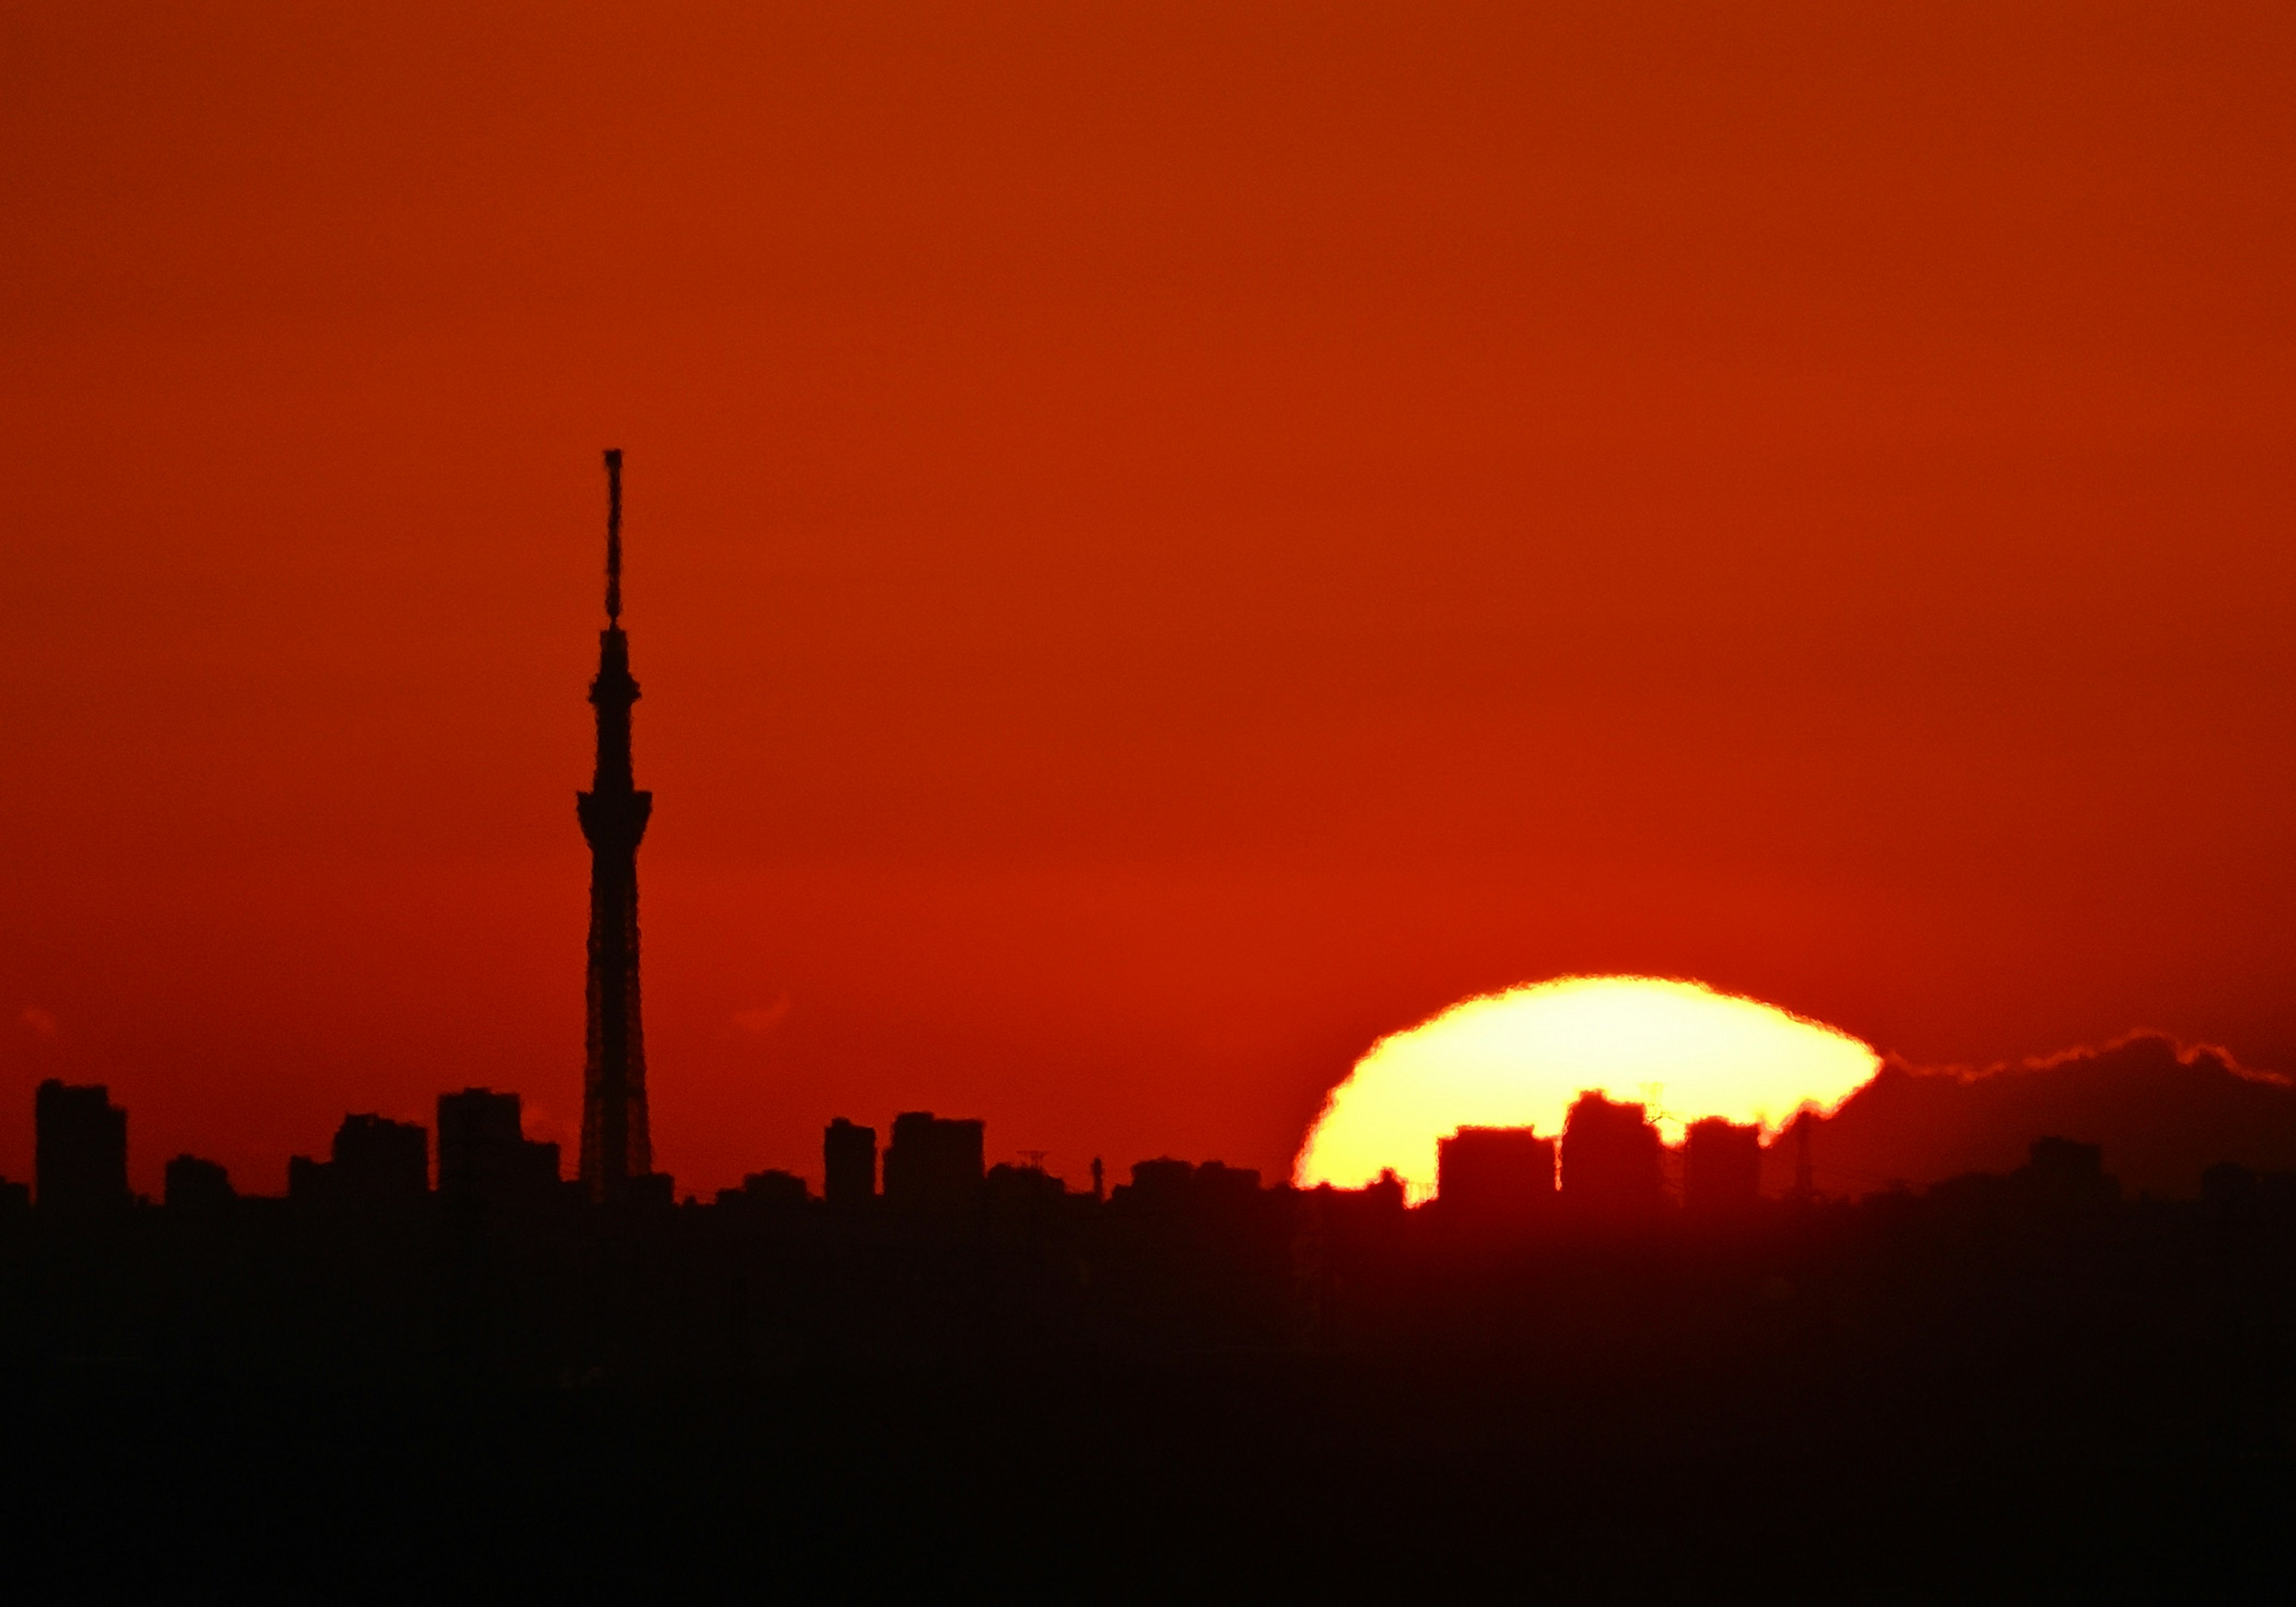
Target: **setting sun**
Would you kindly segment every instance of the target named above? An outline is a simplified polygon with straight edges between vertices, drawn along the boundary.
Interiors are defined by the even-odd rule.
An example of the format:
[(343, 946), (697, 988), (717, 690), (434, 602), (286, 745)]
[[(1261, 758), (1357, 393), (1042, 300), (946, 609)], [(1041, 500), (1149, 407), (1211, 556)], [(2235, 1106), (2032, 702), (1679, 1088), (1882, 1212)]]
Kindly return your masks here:
[(1757, 1001), (1719, 993), (1696, 982), (1640, 977), (1578, 977), (1529, 985), (1464, 1001), (1417, 1026), (1379, 1040), (1330, 1096), (1295, 1160), (1295, 1183), (1357, 1186), (1392, 1168), (1415, 1202), (1434, 1192), (1437, 1141), (1462, 1126), (1529, 1126), (1558, 1135), (1570, 1103), (1584, 1089), (1645, 1104), (1669, 1143), (1679, 1142), (1685, 1124), (1711, 1115), (1773, 1127), (1807, 1103), (1831, 1108), (1872, 1076), (1879, 1062), (1872, 1048), (1852, 1037)]

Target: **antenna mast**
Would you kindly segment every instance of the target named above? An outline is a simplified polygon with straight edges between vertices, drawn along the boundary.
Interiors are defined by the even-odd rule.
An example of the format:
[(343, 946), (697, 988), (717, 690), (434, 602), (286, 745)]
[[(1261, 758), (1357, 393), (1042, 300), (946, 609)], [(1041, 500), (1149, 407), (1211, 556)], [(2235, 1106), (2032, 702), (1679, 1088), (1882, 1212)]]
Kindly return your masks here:
[(609, 503), (607, 533), (607, 579), (605, 606), (611, 626), (618, 626), (621, 606), (620, 594), (621, 541), (620, 537), (621, 504), (620, 473), (622, 455), (620, 449), (606, 449), (603, 455), (609, 483)]

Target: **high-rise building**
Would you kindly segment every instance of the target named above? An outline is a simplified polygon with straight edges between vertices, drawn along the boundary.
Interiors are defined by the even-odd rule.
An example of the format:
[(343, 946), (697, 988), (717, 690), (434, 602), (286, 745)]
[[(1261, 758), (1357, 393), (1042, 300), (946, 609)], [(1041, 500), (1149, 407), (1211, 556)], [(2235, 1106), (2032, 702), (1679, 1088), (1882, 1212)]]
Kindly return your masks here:
[(888, 1206), (898, 1212), (916, 1217), (957, 1218), (977, 1208), (984, 1174), (984, 1124), (981, 1120), (938, 1119), (930, 1111), (898, 1114), (892, 1126), (891, 1142), (884, 1155), (884, 1194)]
[(42, 1210), (77, 1215), (98, 1214), (125, 1209), (130, 1201), (127, 1178), (127, 1112), (110, 1103), (106, 1086), (69, 1086), (51, 1078), (37, 1089), (35, 1179), (37, 1205)]
[(1582, 1217), (1609, 1219), (1639, 1218), (1656, 1210), (1662, 1200), (1660, 1140), (1642, 1103), (1613, 1103), (1596, 1091), (1583, 1092), (1568, 1111), (1561, 1149), (1561, 1191), (1563, 1203)]
[(1463, 1127), (1438, 1143), (1438, 1201), (1445, 1220), (1488, 1226), (1518, 1226), (1536, 1218), (1554, 1202), (1556, 1150), (1554, 1139), (1538, 1136), (1531, 1127)]
[(1684, 1143), (1683, 1201), (1685, 1211), (1701, 1216), (1742, 1214), (1751, 1209), (1759, 1200), (1761, 1161), (1760, 1128), (1755, 1126), (1740, 1126), (1717, 1117), (1691, 1123)]
[(595, 767), (591, 789), (578, 794), (578, 816), (592, 853), (591, 914), (587, 949), (587, 1034), (580, 1179), (593, 1200), (619, 1199), (652, 1171), (640, 989), (636, 852), (650, 817), (652, 793), (634, 788), (630, 712), (641, 692), (629, 669), (627, 641), (619, 625), (621, 550), (620, 452), (604, 453), (609, 485), (605, 605), (608, 625), (601, 634), (600, 667), (588, 692), (597, 721)]
[(458, 1093), (440, 1095), (438, 1101), (439, 1189), (442, 1202), (453, 1206), (494, 1209), (542, 1204), (556, 1196), (560, 1185), (560, 1154), (557, 1144), (528, 1140), (523, 1134), (521, 1098), (517, 1094), (484, 1088), (467, 1088)]
[(877, 1193), (877, 1152), (875, 1129), (839, 1117), (825, 1129), (824, 1141), (824, 1200), (833, 1209), (845, 1212), (865, 1209)]

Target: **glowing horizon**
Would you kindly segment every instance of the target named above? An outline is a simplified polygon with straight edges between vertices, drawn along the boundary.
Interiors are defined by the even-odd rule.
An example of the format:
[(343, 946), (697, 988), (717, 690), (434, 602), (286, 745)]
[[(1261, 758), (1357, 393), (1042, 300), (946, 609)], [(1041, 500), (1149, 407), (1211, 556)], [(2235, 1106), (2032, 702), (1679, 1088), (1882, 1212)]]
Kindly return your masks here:
[(1379, 1039), (1328, 1096), (1294, 1159), (1294, 1183), (1357, 1187), (1391, 1168), (1414, 1203), (1434, 1193), (1437, 1142), (1462, 1126), (1528, 1127), (1558, 1136), (1569, 1104), (1586, 1089), (1647, 1106), (1668, 1144), (1678, 1143), (1688, 1122), (1715, 1116), (1773, 1130), (1806, 1104), (1830, 1110), (1870, 1078), (1880, 1064), (1873, 1048), (1846, 1033), (1760, 1001), (1720, 992), (1694, 980), (1635, 976), (1580, 976), (1554, 979), (1466, 999), (1410, 1028)]

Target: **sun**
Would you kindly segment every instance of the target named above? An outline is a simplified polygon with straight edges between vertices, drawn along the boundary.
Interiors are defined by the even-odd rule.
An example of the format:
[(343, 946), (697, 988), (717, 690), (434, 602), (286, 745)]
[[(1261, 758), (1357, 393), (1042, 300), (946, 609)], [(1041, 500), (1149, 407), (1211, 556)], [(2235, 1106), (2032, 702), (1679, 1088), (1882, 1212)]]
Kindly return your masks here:
[(1569, 1103), (1586, 1089), (1645, 1104), (1669, 1143), (1677, 1143), (1686, 1124), (1711, 1115), (1772, 1128), (1808, 1103), (1829, 1110), (1872, 1077), (1879, 1063), (1873, 1048), (1849, 1035), (1755, 1000), (1718, 992), (1695, 981), (1614, 975), (1564, 978), (1464, 1000), (1416, 1027), (1380, 1038), (1329, 1096), (1294, 1160), (1294, 1184), (1357, 1187), (1391, 1168), (1415, 1203), (1434, 1193), (1437, 1141), (1463, 1126), (1529, 1126), (1559, 1135)]

